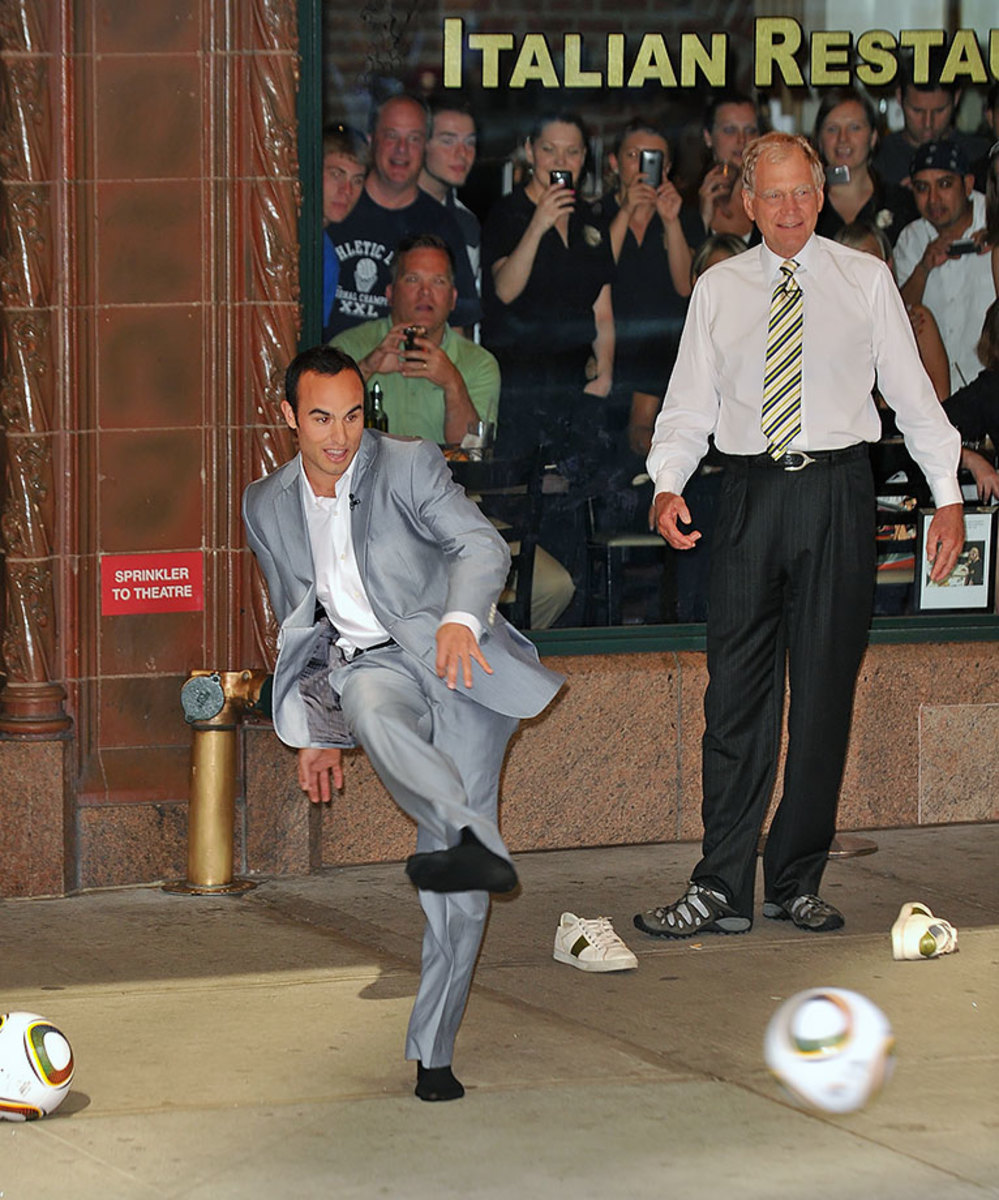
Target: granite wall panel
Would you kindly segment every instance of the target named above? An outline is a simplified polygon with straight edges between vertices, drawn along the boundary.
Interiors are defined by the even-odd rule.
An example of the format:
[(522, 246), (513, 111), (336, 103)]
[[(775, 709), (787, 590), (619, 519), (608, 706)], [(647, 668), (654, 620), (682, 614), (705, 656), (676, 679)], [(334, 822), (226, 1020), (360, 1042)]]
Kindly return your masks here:
[(79, 813), (80, 868), (82, 880), (88, 887), (102, 887), (185, 878), (187, 861), (187, 805), (178, 803), (159, 803), (148, 805), (126, 806), (118, 804), (83, 807)]
[(251, 720), (244, 721), (241, 735), (247, 869), (252, 873), (269, 874), (304, 874), (321, 866), (321, 830), (323, 814), (319, 807), (311, 804), (299, 787), (295, 770), (296, 756), (294, 751), (279, 744), (269, 723)]
[(999, 821), (999, 704), (966, 703), (941, 706), (930, 704), (922, 706), (919, 717), (919, 823), (924, 824), (963, 821)]
[(2, 819), (0, 823), (0, 897), (58, 895), (75, 886), (75, 864), (73, 796), (68, 770), (71, 759), (69, 741), (65, 740), (21, 741), (4, 745), (0, 754), (0, 796), (2, 800)]
[(677, 756), (679, 719), (679, 683), (676, 656), (668, 653), (553, 659), (548, 665), (567, 676), (567, 683), (548, 711), (523, 724), (508, 754), (502, 782), (503, 831), (513, 849), (674, 840), (677, 816)]
[[(552, 658), (550, 665), (568, 676), (568, 683), (548, 711), (523, 725), (511, 743), (501, 784), (501, 828), (511, 850), (699, 840), (701, 833), (700, 761), (706, 667), (703, 653)], [(838, 826), (843, 831), (945, 821), (992, 820), (999, 818), (999, 682), (989, 650), (964, 646), (870, 647), (862, 669)], [(404, 859), (414, 848), (414, 827), (392, 802), (360, 750), (345, 756), (345, 789), (321, 815), (321, 862), (328, 865)], [(266, 723), (247, 733), (246, 782), (248, 809), (273, 807), (266, 826), (273, 845), (300, 856), (294, 756), (281, 746)], [(971, 705), (923, 705), (920, 719), (919, 690), (932, 697), (944, 661), (954, 656), (984, 700)], [(786, 723), (773, 798), (778, 797), (786, 742)], [(884, 747), (884, 728), (908, 732)], [(884, 715), (907, 713), (885, 726)]]
[(913, 825), (933, 820), (920, 810), (920, 771), (923, 758), (921, 715), (925, 705), (937, 708), (968, 704), (969, 710), (999, 702), (999, 650), (994, 643), (954, 643), (935, 646), (907, 645), (880, 645), (868, 647), (858, 678), (850, 743), (840, 801), (839, 829), (855, 829)]

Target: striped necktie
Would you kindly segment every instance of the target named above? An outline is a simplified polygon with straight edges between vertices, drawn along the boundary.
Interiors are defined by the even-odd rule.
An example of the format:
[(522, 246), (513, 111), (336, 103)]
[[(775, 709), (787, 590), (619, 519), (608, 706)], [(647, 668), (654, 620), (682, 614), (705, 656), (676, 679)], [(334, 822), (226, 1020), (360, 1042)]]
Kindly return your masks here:
[(767, 451), (775, 459), (779, 459), (800, 430), (803, 296), (793, 275), (799, 264), (794, 260), (785, 260), (781, 265), (782, 277), (775, 288), (771, 301), (765, 362), (761, 428), (768, 441)]

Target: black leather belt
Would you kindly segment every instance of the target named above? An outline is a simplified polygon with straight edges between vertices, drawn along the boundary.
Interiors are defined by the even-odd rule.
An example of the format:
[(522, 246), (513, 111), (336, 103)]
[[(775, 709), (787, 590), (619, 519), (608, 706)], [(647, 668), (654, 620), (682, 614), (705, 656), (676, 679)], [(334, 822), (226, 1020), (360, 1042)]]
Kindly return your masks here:
[(726, 455), (722, 456), (733, 466), (764, 467), (780, 469), (786, 472), (796, 472), (816, 464), (831, 464), (865, 457), (869, 454), (868, 443), (862, 442), (851, 446), (833, 450), (789, 451), (776, 460), (768, 453), (752, 455)]
[(365, 648), (360, 648), (355, 651), (351, 661), (354, 661), (362, 655), (372, 651), (392, 646), (397, 644), (394, 639), (390, 639)]

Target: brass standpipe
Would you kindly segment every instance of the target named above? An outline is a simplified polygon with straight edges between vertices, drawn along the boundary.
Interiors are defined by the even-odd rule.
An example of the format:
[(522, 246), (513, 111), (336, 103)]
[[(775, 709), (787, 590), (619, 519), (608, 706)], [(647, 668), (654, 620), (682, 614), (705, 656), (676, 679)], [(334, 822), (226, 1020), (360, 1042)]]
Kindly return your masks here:
[(163, 890), (189, 894), (228, 894), (245, 892), (257, 885), (250, 880), (233, 878), (233, 844), (237, 774), (237, 731), (240, 714), (256, 704), (268, 673), (262, 670), (229, 671), (193, 670), (181, 690), (181, 701), (186, 719), (193, 727), (191, 778), (189, 805), (187, 879), (166, 884)]

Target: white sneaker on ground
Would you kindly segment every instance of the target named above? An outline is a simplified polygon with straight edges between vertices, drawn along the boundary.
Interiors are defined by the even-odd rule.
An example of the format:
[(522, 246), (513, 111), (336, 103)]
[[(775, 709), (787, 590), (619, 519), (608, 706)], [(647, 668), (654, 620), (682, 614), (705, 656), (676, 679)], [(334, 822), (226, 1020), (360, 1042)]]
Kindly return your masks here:
[(589, 972), (607, 972), (635, 969), (638, 965), (637, 957), (614, 931), (610, 919), (603, 917), (591, 919), (581, 918), (570, 912), (564, 912), (561, 917), (555, 935), (554, 956), (556, 960)]
[(911, 902), (903, 905), (891, 930), (893, 957), (897, 960), (914, 960), (939, 957), (957, 949), (958, 932), (950, 923), (933, 915), (928, 906), (919, 902)]

